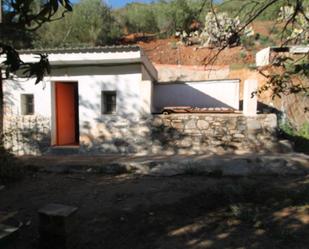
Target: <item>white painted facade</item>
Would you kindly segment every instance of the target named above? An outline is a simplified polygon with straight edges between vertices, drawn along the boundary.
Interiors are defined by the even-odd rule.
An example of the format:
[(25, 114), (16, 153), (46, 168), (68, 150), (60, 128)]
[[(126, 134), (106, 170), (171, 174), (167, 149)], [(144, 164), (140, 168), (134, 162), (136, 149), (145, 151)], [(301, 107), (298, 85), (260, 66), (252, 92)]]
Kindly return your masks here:
[(21, 110), (21, 94), (34, 94), (34, 110), (36, 115), (47, 117), (51, 117), (51, 90), (50, 83), (46, 82), (35, 85), (35, 79), (26, 80), (18, 78), (17, 80), (6, 80), (3, 82), (4, 98), (4, 109), (5, 115), (12, 116), (18, 116), (22, 115)]
[[(190, 81), (175, 83), (157, 83), (158, 76), (156, 70), (141, 49), (124, 49), (113, 48), (109, 51), (75, 52), (64, 52), (50, 51), (49, 58), (52, 68), (51, 75), (44, 78), (44, 82), (34, 85), (35, 79), (16, 78), (4, 81), (5, 111), (4, 123), (10, 117), (21, 117), (21, 94), (34, 94), (34, 116), (42, 117), (49, 121), (50, 145), (55, 145), (57, 133), (55, 95), (55, 82), (73, 82), (78, 84), (78, 114), (79, 142), (90, 147), (100, 146), (103, 151), (109, 146), (103, 143), (118, 139), (128, 141), (127, 136), (136, 143), (138, 135), (142, 137), (150, 131), (147, 127), (142, 128), (138, 126), (145, 121), (145, 117), (149, 116), (153, 113), (160, 111), (162, 107), (171, 106), (216, 107), (226, 107), (239, 110), (239, 80), (224, 80)], [(102, 101), (101, 97), (102, 91), (116, 91), (116, 112), (112, 114), (102, 114)], [(30, 54), (22, 54), (21, 59), (27, 62), (35, 62), (37, 56)], [(117, 151), (120, 146), (113, 144), (113, 151)], [(141, 147), (145, 146), (142, 141)]]
[(163, 107), (172, 106), (177, 106), (206, 107), (219, 107), (232, 108), (239, 111), (239, 80), (209, 80), (211, 81), (187, 82), (176, 83), (162, 84), (156, 84), (154, 88), (154, 105), (156, 111), (160, 111)]
[[(52, 67), (52, 72), (50, 76), (44, 78), (44, 82), (34, 85), (35, 79), (16, 78), (9, 80), (5, 80), (3, 85), (4, 95), (5, 117), (16, 117), (21, 116), (21, 94), (34, 94), (34, 116), (38, 116), (46, 118), (50, 120), (51, 128), (51, 145), (55, 145), (56, 135), (55, 92), (55, 82), (76, 82), (78, 85), (78, 112), (80, 140), (82, 141), (85, 133), (87, 137), (97, 136), (100, 129), (101, 124), (114, 123), (127, 125), (131, 122), (138, 122), (142, 116), (151, 114), (152, 94), (152, 83), (156, 78), (156, 70), (142, 53), (140, 49), (139, 51), (99, 53), (88, 54), (65, 54), (61, 55), (52, 53), (49, 57)], [(102, 114), (101, 97), (102, 91), (116, 91), (116, 112), (113, 114)], [(25, 61), (34, 61), (35, 56), (26, 54), (20, 57)]]
[[(34, 84), (34, 79), (24, 81), (19, 79), (16, 81), (12, 80), (4, 82), (5, 107), (6, 115), (21, 115), (21, 94), (34, 94), (34, 103), (35, 115), (51, 118), (52, 130), (55, 133), (54, 93), (54, 82), (78, 82), (79, 103), (78, 107), (79, 117), (80, 134), (89, 133), (89, 127), (93, 136), (99, 123), (116, 122), (124, 122), (129, 119), (133, 121), (138, 121), (142, 115), (150, 114), (151, 94), (151, 81), (143, 81), (141, 73), (139, 70), (140, 66), (136, 65), (127, 66), (116, 66), (104, 68), (90, 68), (91, 71), (87, 70), (89, 75), (84, 75), (83, 68), (66, 69), (66, 76), (56, 76), (46, 77), (43, 83)], [(117, 97), (116, 114), (101, 114), (101, 91), (116, 91)], [(59, 70), (55, 70), (55, 74), (62, 74)], [(124, 71), (124, 74), (117, 74), (117, 72)]]

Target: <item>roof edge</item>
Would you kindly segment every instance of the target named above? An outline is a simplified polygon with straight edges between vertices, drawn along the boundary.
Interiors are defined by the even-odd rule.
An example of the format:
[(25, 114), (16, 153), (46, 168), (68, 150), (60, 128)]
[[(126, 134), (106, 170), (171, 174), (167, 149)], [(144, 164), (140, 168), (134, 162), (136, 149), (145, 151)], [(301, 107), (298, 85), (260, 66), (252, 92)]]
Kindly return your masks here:
[(21, 54), (35, 54), (44, 53), (49, 54), (70, 53), (88, 53), (109, 52), (124, 52), (137, 51), (141, 51), (140, 47), (136, 45), (115, 45), (111, 46), (107, 46), (87, 47), (67, 48), (49, 48), (43, 49), (45, 48), (35, 49), (30, 49), (19, 50), (17, 51)]

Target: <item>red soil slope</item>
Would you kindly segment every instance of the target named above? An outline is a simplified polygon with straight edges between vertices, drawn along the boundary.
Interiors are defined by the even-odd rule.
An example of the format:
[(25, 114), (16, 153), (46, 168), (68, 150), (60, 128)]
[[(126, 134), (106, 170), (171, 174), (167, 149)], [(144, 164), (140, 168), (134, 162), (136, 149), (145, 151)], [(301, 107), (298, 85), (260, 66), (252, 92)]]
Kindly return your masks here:
[[(138, 45), (143, 48), (145, 52), (149, 58), (153, 63), (160, 64), (201, 65), (205, 65), (209, 60), (215, 56), (218, 51), (217, 49), (201, 48), (197, 46), (186, 46), (179, 44), (177, 39), (173, 38), (163, 39), (154, 40), (146, 42), (142, 41), (138, 42)], [(228, 48), (222, 51), (220, 54), (212, 64), (216, 65), (249, 64), (254, 62), (254, 58), (251, 52), (247, 51), (241, 47), (237, 47), (233, 48)]]

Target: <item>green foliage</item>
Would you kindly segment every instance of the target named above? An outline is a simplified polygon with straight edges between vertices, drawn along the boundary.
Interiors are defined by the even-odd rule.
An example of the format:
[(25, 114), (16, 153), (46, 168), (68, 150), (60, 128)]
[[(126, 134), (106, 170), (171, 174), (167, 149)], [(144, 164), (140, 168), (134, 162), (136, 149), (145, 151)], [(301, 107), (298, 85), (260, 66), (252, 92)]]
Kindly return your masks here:
[(299, 76), (303, 76), (305, 79), (307, 76), (307, 81), (309, 77), (309, 63), (308, 58), (304, 57), (303, 59), (299, 59), (295, 64), (295, 61), (291, 59), (291, 60), (286, 62), (284, 65), (286, 69), (286, 71), (290, 73), (291, 74), (298, 74)]
[(247, 55), (248, 54), (244, 51), (241, 51), (240, 53), (240, 57), (241, 59), (245, 59)]
[(298, 135), (299, 136), (309, 140), (309, 123), (304, 123), (306, 124), (302, 124), (304, 125), (299, 129), (297, 133)]
[[(18, 36), (18, 39), (25, 37), (29, 38), (28, 33), (40, 28), (44, 23), (54, 21), (56, 16), (64, 17), (65, 13), (72, 11), (70, 0), (47, 0), (43, 1), (35, 0), (28, 0), (26, 1), (2, 1), (0, 5), (1, 13), (3, 9), (3, 19), (0, 20), (0, 38), (5, 37), (5, 39), (1, 39), (0, 44), (0, 56), (4, 56), (6, 60), (0, 64), (1, 69), (5, 70), (5, 78), (8, 78), (10, 74), (15, 73), (22, 68), (25, 77), (36, 77), (36, 83), (42, 80), (45, 73), (49, 71), (49, 65), (47, 57), (43, 55), (40, 55), (41, 59), (35, 63), (25, 63), (20, 59), (19, 54), (14, 46), (18, 44), (14, 41)], [(21, 45), (28, 44), (21, 41)], [(20, 33), (23, 36), (19, 37)]]
[(190, 23), (193, 19), (193, 15), (192, 11), (185, 0), (176, 0), (172, 2), (171, 7), (171, 17), (172, 17), (174, 21), (173, 20), (174, 29), (177, 30), (187, 30)]
[(128, 33), (147, 32), (154, 33), (158, 32), (162, 34), (163, 32), (166, 36), (174, 34), (175, 30), (187, 30), (193, 19), (198, 19), (199, 14), (198, 11), (201, 7), (203, 1), (199, 0), (192, 0), (188, 1), (184, 0), (176, 0), (166, 1), (163, 0), (149, 4), (145, 4), (137, 3), (128, 4), (125, 8), (118, 10), (114, 11), (114, 15), (119, 22), (125, 29)]
[(54, 22), (46, 24), (45, 28), (37, 33), (38, 37), (35, 43), (35, 47), (54, 47), (77, 46), (83, 45), (94, 46), (113, 42), (116, 39), (120, 37), (121, 31), (120, 27), (117, 25), (112, 16), (109, 8), (99, 0), (83, 0), (78, 4), (76, 5), (73, 12), (60, 22)]
[(68, 12), (72, 11), (72, 6), (70, 0), (50, 0), (46, 1), (36, 0), (30, 0), (24, 1), (16, 0), (14, 1), (2, 1), (3, 5), (4, 15), (4, 23), (13, 27), (23, 30), (23, 29), (34, 30), (38, 28), (42, 25), (47, 22), (53, 21), (55, 16), (61, 11), (61, 16)]
[[(227, 12), (232, 16), (238, 16), (242, 19), (247, 17), (248, 13), (246, 10), (254, 9), (256, 5), (256, 1), (248, 0), (225, 0), (220, 4), (218, 6), (218, 10), (221, 11)], [(274, 20), (274, 16), (277, 16), (283, 3), (281, 2), (283, 1), (278, 1), (278, 2), (272, 5), (264, 11), (259, 15), (258, 20)], [(245, 9), (240, 7), (245, 6)]]
[(281, 132), (282, 135), (290, 140), (294, 143), (295, 151), (307, 153), (309, 152), (309, 123), (307, 122), (303, 124), (300, 128), (296, 128), (288, 121), (281, 121), (279, 124), (279, 128)]
[(260, 35), (258, 40), (260, 44), (264, 47), (273, 46), (275, 45), (274, 41), (268, 36), (264, 36)]
[(290, 122), (286, 121), (281, 121), (279, 124), (279, 128), (280, 130), (288, 135), (293, 135), (295, 134), (295, 130), (291, 124)]
[(120, 16), (120, 20), (122, 24), (127, 30), (127, 31), (131, 33), (143, 32), (157, 32), (157, 25), (155, 15), (153, 10), (151, 6), (146, 4), (136, 3), (131, 3), (133, 4), (128, 4), (122, 12)]
[(246, 47), (246, 50), (248, 50), (252, 49), (255, 45), (256, 37), (259, 37), (259, 34), (255, 35), (257, 36), (248, 36), (250, 37), (243, 35), (241, 36), (240, 41), (240, 42), (245, 49)]

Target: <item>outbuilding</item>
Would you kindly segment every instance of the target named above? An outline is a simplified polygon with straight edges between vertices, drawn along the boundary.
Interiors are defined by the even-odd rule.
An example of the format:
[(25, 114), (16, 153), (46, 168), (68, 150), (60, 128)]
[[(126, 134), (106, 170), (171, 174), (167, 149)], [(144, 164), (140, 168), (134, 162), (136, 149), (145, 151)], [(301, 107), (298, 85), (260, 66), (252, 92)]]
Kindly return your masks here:
[[(94, 153), (202, 153), (213, 147), (239, 142), (245, 147), (248, 141), (246, 137), (251, 123), (239, 110), (239, 80), (220, 79), (208, 81), (164, 82), (158, 82), (158, 74), (156, 69), (141, 49), (136, 46), (110, 46), (90, 48), (42, 50), (30, 50), (20, 51), (21, 59), (26, 62), (34, 62), (38, 60), (37, 53), (47, 54), (51, 65), (51, 74), (45, 77), (43, 82), (35, 85), (35, 79), (28, 79), (17, 75), (3, 81), (4, 95), (4, 123), (5, 145), (18, 155), (36, 155), (61, 152)], [(159, 115), (163, 107), (188, 105), (200, 108), (231, 108), (236, 112), (231, 114), (191, 114), (186, 116), (182, 115)], [(267, 128), (260, 124), (270, 117), (251, 118), (258, 121), (256, 126), (260, 130)], [(251, 116), (256, 116), (256, 100), (253, 100), (253, 111)], [(251, 83), (248, 92), (255, 88), (256, 82)], [(248, 104), (244, 102), (246, 107), (252, 104), (248, 93)], [(271, 128), (275, 127), (274, 121)], [(226, 123), (231, 124), (227, 128)]]

